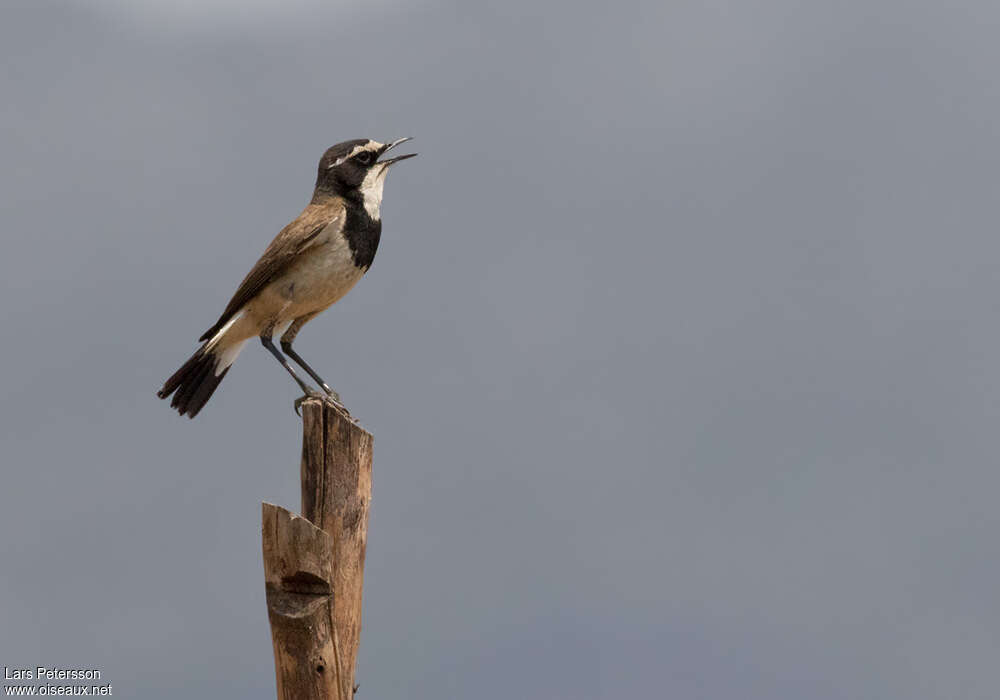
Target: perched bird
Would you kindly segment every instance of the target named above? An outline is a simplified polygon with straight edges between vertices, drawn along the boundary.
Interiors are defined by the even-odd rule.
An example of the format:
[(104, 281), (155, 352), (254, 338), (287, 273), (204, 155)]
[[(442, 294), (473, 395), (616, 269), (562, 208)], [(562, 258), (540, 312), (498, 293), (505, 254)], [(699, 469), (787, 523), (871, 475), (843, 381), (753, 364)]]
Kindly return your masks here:
[[(162, 400), (172, 395), (171, 407), (192, 418), (203, 408), (231, 367), (247, 340), (256, 336), (288, 372), (308, 397), (327, 398), (342, 406), (338, 395), (291, 347), (303, 325), (344, 296), (356, 284), (372, 264), (381, 234), (380, 207), (385, 179), (392, 164), (417, 155), (410, 154), (379, 160), (382, 155), (410, 138), (402, 138), (387, 144), (365, 139), (347, 141), (328, 148), (320, 160), (313, 198), (299, 216), (280, 231), (242, 282), (216, 323), (201, 336), (202, 346), (164, 384), (157, 394)], [(285, 356), (292, 359), (318, 383), (325, 395), (308, 386), (289, 364)], [(271, 339), (279, 335), (282, 354)]]

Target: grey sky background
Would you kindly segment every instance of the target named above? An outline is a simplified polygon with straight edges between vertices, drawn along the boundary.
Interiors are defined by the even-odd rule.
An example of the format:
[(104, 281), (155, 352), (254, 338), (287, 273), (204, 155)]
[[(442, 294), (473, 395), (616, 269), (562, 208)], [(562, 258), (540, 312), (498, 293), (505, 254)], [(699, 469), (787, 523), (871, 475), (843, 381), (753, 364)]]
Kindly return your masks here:
[(367, 566), (359, 699), (419, 698), (996, 699), (1000, 638), (997, 428), (1000, 417), (996, 188), (1000, 173), (997, 3), (962, 1), (569, 3), (327, 2), (165, 2), (9, 0), (0, 22), (2, 292), (0, 555), (0, 666), (98, 666), (121, 698), (273, 698), (274, 678), (260, 558), (260, 500), (298, 509), (299, 422), (290, 409), (296, 388), (263, 350), (251, 344), (198, 420), (179, 419), (153, 392), (190, 353), (268, 241), (308, 200), (321, 151), (344, 138), (413, 136), (420, 157), (395, 169), (385, 189), (383, 240), (373, 269), (349, 296), (302, 332), (298, 346), (376, 436), (374, 498)]

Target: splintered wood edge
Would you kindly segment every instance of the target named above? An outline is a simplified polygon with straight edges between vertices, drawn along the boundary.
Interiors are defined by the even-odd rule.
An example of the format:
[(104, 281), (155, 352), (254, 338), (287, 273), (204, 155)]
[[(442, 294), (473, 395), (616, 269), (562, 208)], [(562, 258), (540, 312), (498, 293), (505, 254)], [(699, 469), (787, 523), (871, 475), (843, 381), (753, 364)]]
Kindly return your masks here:
[(319, 410), (328, 409), (334, 414), (341, 418), (353, 428), (366, 434), (369, 438), (373, 439), (372, 433), (362, 426), (358, 420), (344, 409), (329, 401), (317, 398), (307, 398), (301, 404), (303, 420), (308, 409), (314, 411)]
[(306, 519), (286, 509), (264, 501), (262, 505), (262, 530), (265, 579), (267, 585), (296, 592), (308, 592), (296, 589), (309, 588), (311, 593), (321, 593), (316, 588), (325, 586), (327, 594), (333, 590), (333, 564), (331, 554), (333, 547), (333, 537)]

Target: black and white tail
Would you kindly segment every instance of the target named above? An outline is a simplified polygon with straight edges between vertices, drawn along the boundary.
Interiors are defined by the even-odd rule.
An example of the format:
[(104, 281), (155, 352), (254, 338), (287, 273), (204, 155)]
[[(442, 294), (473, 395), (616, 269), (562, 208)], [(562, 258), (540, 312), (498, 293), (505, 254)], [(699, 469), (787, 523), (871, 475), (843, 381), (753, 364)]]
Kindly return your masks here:
[(211, 397), (229, 370), (229, 366), (219, 368), (220, 357), (203, 346), (168, 379), (157, 393), (162, 400), (174, 394), (171, 404), (180, 414), (194, 418)]

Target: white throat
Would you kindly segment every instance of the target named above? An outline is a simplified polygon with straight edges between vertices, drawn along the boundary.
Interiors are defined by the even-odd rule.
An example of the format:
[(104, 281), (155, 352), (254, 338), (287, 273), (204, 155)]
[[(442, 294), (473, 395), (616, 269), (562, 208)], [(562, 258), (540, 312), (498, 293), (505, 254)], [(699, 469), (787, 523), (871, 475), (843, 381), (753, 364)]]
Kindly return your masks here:
[(390, 166), (384, 166), (380, 168), (373, 168), (369, 170), (360, 187), (360, 191), (363, 197), (363, 206), (370, 217), (374, 220), (380, 220), (380, 207), (382, 199), (384, 182)]

